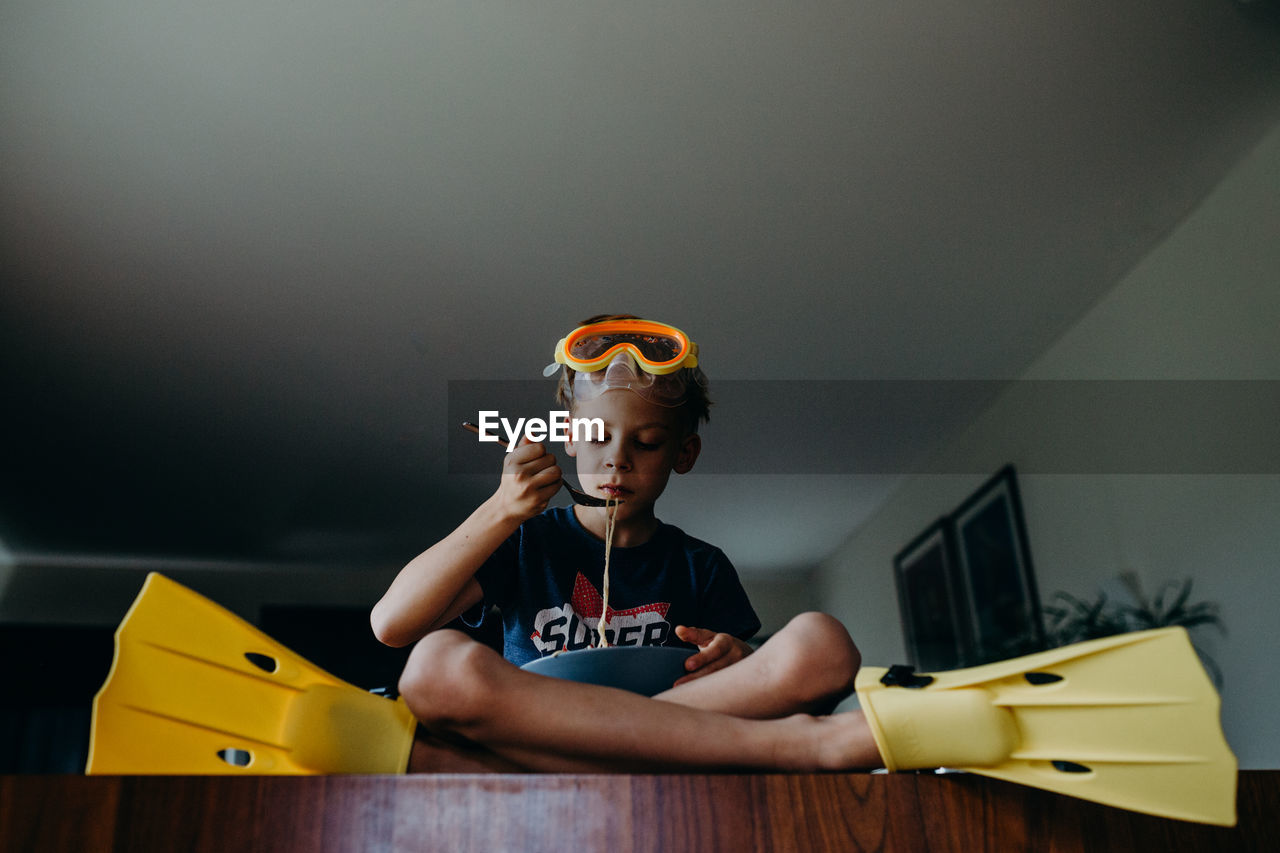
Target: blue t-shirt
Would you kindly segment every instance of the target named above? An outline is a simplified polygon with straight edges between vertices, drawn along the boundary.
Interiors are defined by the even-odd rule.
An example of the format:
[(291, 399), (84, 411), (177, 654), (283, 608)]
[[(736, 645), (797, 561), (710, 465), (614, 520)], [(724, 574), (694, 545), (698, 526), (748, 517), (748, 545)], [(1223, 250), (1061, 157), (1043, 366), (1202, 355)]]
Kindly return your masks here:
[[(476, 576), (484, 595), (484, 606), (496, 605), (502, 611), (505, 658), (519, 665), (560, 650), (578, 650), (595, 644), (603, 603), (604, 543), (584, 528), (576, 518), (571, 507), (555, 507), (526, 521), (479, 569)], [(673, 632), (677, 624), (703, 628), (748, 640), (761, 626), (730, 561), (719, 548), (691, 537), (675, 526), (662, 523), (648, 542), (629, 548), (612, 547), (610, 557), (610, 615), (604, 632), (612, 645), (684, 645)]]

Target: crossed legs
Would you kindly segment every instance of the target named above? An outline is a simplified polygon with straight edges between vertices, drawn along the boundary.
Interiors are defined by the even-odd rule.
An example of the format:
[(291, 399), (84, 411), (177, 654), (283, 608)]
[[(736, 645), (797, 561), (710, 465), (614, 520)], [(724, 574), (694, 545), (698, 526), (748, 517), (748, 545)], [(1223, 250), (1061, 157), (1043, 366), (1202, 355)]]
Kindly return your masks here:
[(852, 769), (880, 766), (880, 758), (861, 712), (818, 717), (850, 692), (861, 658), (843, 626), (827, 615), (812, 613), (798, 616), (753, 654), (731, 666), (649, 698), (625, 691), (547, 678), (518, 669), (489, 648), (453, 631), (436, 631), (419, 642), (410, 657), (400, 683), (400, 693), (428, 730), (461, 735), (521, 767), (537, 771), (584, 772), (690, 769), (767, 769), (797, 771)]

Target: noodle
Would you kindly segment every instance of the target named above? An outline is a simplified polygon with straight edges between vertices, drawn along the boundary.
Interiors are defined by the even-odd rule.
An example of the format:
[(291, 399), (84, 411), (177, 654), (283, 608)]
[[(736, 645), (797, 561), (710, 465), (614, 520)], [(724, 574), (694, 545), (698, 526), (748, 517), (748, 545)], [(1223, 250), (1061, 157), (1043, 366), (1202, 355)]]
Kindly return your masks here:
[(605, 631), (609, 613), (609, 577), (610, 557), (618, 499), (610, 497), (606, 498), (605, 547), (604, 570), (602, 584), (602, 593), (603, 603), (600, 619), (598, 624), (599, 648), (604, 648), (609, 646)]

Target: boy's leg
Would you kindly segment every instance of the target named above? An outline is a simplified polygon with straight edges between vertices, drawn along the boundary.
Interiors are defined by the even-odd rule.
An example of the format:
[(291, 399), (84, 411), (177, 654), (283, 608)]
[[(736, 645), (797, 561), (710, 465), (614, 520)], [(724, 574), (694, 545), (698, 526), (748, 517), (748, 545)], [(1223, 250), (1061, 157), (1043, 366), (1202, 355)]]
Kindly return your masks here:
[(839, 621), (823, 613), (810, 612), (798, 615), (752, 654), (737, 663), (659, 694), (655, 698), (699, 708), (755, 719), (772, 719), (800, 712), (812, 714), (830, 713), (836, 704), (851, 693), (860, 663), (860, 655), (847, 631)]
[(416, 730), (407, 771), (413, 773), (509, 773), (528, 772), (528, 768), (461, 737), (450, 736), (446, 733), (432, 733), (420, 724)]
[(748, 719), (671, 701), (656, 701), (625, 691), (551, 679), (518, 669), (492, 650), (457, 632), (445, 630), (428, 635), (413, 651), (401, 681), (401, 693), (415, 714), (431, 729), (457, 733), (531, 769), (547, 771), (587, 770), (612, 771), (685, 768), (715, 769), (742, 768), (805, 771), (877, 767), (881, 761), (864, 718), (857, 712), (822, 718), (801, 715), (769, 720)]

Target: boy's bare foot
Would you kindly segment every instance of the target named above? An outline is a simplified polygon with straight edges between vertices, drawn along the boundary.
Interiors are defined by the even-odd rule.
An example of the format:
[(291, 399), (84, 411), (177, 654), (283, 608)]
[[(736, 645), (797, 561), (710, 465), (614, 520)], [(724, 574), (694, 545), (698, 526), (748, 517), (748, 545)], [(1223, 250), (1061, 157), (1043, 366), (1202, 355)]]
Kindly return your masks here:
[(866, 770), (882, 767), (884, 763), (865, 717), (861, 711), (852, 711), (815, 719), (819, 732), (818, 765), (820, 769), (833, 771)]

